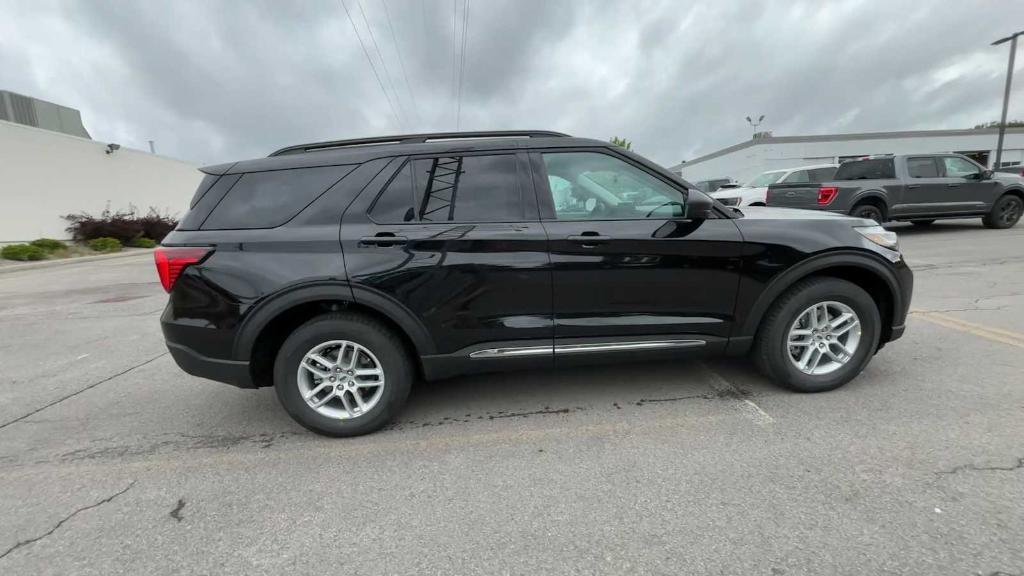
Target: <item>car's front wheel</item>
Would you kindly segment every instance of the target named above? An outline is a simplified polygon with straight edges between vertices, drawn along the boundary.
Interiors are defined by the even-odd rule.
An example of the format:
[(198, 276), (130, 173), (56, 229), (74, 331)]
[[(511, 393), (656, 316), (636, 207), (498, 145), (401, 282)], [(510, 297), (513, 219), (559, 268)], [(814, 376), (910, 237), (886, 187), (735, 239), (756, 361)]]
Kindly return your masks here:
[(385, 326), (370, 317), (349, 313), (336, 313), (316, 317), (297, 328), (284, 342), (275, 360), (274, 377), (276, 393), (285, 410), (301, 425), (315, 432), (330, 436), (355, 436), (375, 431), (389, 422), (405, 404), (414, 376), (414, 371), (408, 354), (399, 338)]
[(1010, 194), (1005, 194), (997, 200), (989, 214), (983, 218), (983, 223), (987, 228), (1002, 229), (1009, 228), (1015, 225), (1020, 219), (1024, 210), (1024, 200), (1017, 196)]
[(755, 361), (762, 372), (779, 384), (799, 392), (820, 392), (838, 388), (855, 377), (866, 367), (878, 345), (881, 325), (879, 310), (871, 296), (857, 285), (841, 279), (828, 277), (813, 277), (797, 283), (775, 302), (767, 314), (759, 331), (754, 349)]

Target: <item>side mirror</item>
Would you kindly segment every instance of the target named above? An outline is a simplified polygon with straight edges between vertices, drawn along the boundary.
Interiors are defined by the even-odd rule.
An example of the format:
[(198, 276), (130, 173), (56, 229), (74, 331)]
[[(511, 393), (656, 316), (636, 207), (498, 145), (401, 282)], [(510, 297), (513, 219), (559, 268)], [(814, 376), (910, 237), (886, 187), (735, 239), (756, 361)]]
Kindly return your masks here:
[(994, 174), (993, 170), (987, 169), (985, 169), (980, 173), (979, 180), (987, 180), (992, 179)]
[(709, 218), (712, 214), (714, 205), (714, 201), (706, 195), (694, 190), (690, 192), (687, 199), (686, 210), (687, 218), (697, 220), (701, 220)]

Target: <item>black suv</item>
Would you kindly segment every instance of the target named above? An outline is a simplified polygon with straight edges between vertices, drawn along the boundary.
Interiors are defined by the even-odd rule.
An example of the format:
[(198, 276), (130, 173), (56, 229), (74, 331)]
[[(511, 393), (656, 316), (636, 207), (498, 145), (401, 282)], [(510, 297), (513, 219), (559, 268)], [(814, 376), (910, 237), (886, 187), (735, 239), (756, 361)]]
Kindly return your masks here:
[(727, 209), (669, 171), (637, 155), (604, 142), (549, 132), (480, 132), (419, 135), (317, 143), (284, 148), (265, 158), (208, 167), (188, 213), (156, 252), (156, 265), (170, 300), (160, 320), (170, 353), (187, 373), (247, 388), (274, 386), (282, 405), (299, 423), (319, 433), (344, 437), (370, 432), (386, 424), (401, 408), (414, 381), (476, 372), (661, 358), (704, 352), (751, 355), (766, 375), (784, 386), (807, 393), (837, 388), (857, 375), (882, 345), (903, 335), (913, 276), (901, 257), (895, 235), (867, 220), (817, 212), (763, 208)]

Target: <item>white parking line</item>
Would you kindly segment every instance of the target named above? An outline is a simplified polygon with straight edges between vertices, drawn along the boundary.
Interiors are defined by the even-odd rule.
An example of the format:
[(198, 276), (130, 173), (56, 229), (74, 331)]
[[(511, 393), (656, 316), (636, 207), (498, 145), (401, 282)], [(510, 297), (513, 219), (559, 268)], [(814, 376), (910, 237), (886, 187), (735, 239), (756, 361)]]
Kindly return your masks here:
[(711, 380), (711, 387), (720, 395), (737, 399), (737, 406), (746, 417), (763, 426), (772, 424), (776, 421), (772, 417), (753, 401), (743, 397), (743, 393), (729, 381), (705, 364), (701, 364), (709, 375)]

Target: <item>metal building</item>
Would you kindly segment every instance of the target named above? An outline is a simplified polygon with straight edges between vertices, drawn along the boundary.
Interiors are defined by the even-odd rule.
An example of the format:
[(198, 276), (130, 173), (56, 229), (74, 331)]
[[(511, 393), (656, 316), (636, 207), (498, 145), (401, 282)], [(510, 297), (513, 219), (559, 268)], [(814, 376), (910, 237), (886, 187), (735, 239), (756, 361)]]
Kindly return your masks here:
[(78, 110), (8, 91), (0, 90), (0, 120), (6, 121), (90, 139), (90, 135), (83, 125), (80, 113)]

